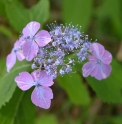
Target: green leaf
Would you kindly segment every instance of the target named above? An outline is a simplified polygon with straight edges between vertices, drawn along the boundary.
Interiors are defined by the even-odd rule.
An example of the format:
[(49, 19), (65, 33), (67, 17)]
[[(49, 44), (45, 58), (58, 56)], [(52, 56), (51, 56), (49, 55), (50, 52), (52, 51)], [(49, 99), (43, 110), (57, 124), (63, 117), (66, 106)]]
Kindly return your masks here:
[[(104, 16), (120, 16), (121, 12), (120, 14), (121, 3), (120, 0), (115, 0), (117, 1), (113, 0), (104, 0), (103, 2), (97, 10), (96, 12), (98, 16), (102, 18)], [(111, 6), (110, 4), (111, 2)]]
[(22, 4), (18, 2), (14, 2), (14, 1), (7, 4), (6, 5), (6, 11), (8, 19), (10, 23), (16, 30), (20, 32), (25, 26), (25, 25), (31, 21), (37, 21), (41, 23), (42, 24), (46, 21), (49, 15), (49, 1), (47, 0), (40, 0), (36, 5), (29, 9), (28, 9), (23, 6), (22, 5)]
[(0, 15), (4, 16), (5, 18), (6, 14), (5, 11), (5, 6), (3, 0), (0, 0)]
[(58, 82), (62, 88), (66, 91), (69, 97), (74, 104), (88, 105), (90, 103), (90, 99), (88, 91), (82, 81), (80, 77), (77, 73), (73, 74), (72, 73), (71, 78), (69, 75), (65, 75), (62, 77), (58, 77)]
[(112, 23), (112, 27), (115, 34), (121, 38), (122, 38), (122, 37), (121, 33), (122, 35), (122, 29), (121, 31), (122, 27), (121, 10), (121, 1), (119, 0), (105, 0), (97, 10), (96, 12), (95, 10), (95, 12), (99, 19), (104, 20), (102, 19), (106, 19), (106, 17), (111, 19)]
[(17, 88), (14, 94), (13, 95), (13, 96), (9, 103), (7, 103), (5, 107), (4, 105), (0, 111), (0, 124), (33, 124), (34, 122), (35, 110), (35, 106), (32, 104), (31, 99), (30, 100), (32, 90), (31, 90), (24, 92), (22, 91), (18, 88)]
[(55, 115), (51, 114), (46, 114), (42, 115), (40, 117), (36, 118), (36, 122), (35, 120), (36, 123), (34, 124), (41, 124), (39, 123), (46, 124), (57, 124), (58, 123), (56, 118)]
[(70, 23), (71, 22), (76, 25), (77, 24), (81, 25), (82, 26), (82, 30), (85, 31), (87, 30), (90, 20), (92, 14), (93, 2), (92, 0), (74, 0), (76, 1), (72, 0), (63, 0), (63, 9), (62, 7), (63, 11), (63, 18), (66, 23)]
[(21, 62), (17, 62), (17, 63), (13, 69), (8, 73), (6, 71), (3, 73), (2, 74), (0, 81), (0, 109), (1, 107), (1, 106), (5, 104), (5, 103), (9, 101), (12, 96), (14, 91), (15, 91), (16, 85), (15, 81), (14, 83), (14, 78), (20, 73), (18, 72), (26, 71), (30, 70), (30, 64), (29, 64), (25, 61)]
[(30, 9), (30, 10), (32, 13), (32, 20), (34, 20), (40, 22), (42, 24), (48, 19), (49, 15), (49, 0), (40, 0), (37, 4)]
[[(87, 80), (89, 84), (96, 93), (98, 96), (99, 97), (105, 102), (112, 103), (122, 103), (122, 66), (113, 58), (112, 62), (111, 66), (112, 64), (112, 71), (110, 77), (109, 77), (106, 79), (99, 81), (94, 78), (89, 76), (89, 77), (85, 79)], [(79, 65), (76, 66), (79, 71)]]
[(27, 9), (21, 6), (21, 4), (16, 4), (16, 2), (12, 1), (14, 2), (11, 2), (7, 4), (6, 5), (6, 11), (7, 17), (10, 23), (16, 30), (20, 32), (30, 20), (30, 17)]
[(6, 59), (5, 58), (1, 58), (0, 61), (0, 74), (2, 70), (3, 72), (4, 66), (5, 68), (5, 63)]

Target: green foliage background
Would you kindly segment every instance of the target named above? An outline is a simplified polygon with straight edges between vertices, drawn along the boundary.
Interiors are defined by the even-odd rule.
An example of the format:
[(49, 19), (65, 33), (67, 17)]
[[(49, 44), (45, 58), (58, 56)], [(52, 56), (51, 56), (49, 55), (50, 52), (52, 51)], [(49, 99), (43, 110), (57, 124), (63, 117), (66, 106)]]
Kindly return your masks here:
[[(57, 0), (0, 0), (0, 124), (55, 124), (122, 124), (122, 42), (122, 1), (120, 0), (61, 0), (63, 1)], [(31, 102), (30, 98), (33, 88), (28, 91), (24, 92), (19, 89), (14, 82), (14, 78), (19, 72), (24, 71), (32, 71), (30, 67), (31, 63), (25, 61), (21, 62), (17, 62), (15, 66), (10, 73), (6, 73), (5, 60), (8, 53), (10, 53), (12, 47), (14, 43), (17, 39), (23, 28), (28, 22), (33, 21), (37, 21), (41, 23), (41, 28), (49, 30), (46, 25), (54, 22), (55, 20), (59, 23), (63, 23), (63, 24), (72, 22), (75, 25), (82, 25), (82, 32), (89, 35), (89, 39), (93, 38), (93, 42), (96, 38), (102, 44), (111, 52), (113, 56), (112, 67), (112, 72), (109, 78), (99, 81), (91, 77), (85, 78), (82, 77), (82, 71), (81, 73), (82, 64), (76, 63), (74, 70), (77, 72), (70, 75), (66, 75), (63, 77), (59, 77), (55, 80), (55, 84), (52, 88), (54, 93), (54, 98), (52, 102), (51, 108), (48, 110), (44, 110), (40, 108), (36, 108)]]

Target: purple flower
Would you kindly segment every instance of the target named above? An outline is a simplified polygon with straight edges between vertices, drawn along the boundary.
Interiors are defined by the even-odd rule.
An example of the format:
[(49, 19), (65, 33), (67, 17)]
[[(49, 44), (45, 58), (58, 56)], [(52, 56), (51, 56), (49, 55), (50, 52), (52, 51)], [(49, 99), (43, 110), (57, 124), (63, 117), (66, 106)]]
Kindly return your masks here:
[(45, 71), (39, 72), (39, 70), (37, 70), (35, 71), (30, 74), (27, 72), (21, 72), (15, 79), (15, 81), (20, 89), (25, 91), (26, 90), (30, 89), (33, 86), (35, 86), (35, 88), (32, 93), (31, 95), (31, 99), (34, 105), (35, 103), (35, 105), (40, 107), (46, 109), (48, 109), (49, 108), (51, 103), (51, 99), (53, 99), (53, 94), (51, 88), (48, 87), (51, 86), (52, 86), (54, 82), (53, 81), (51, 76), (47, 75), (47, 73)]
[(8, 55), (6, 60), (7, 72), (9, 72), (16, 62), (16, 56), (18, 60), (21, 61), (24, 59), (25, 59), (25, 58), (21, 49), (21, 44), (20, 46), (21, 42), (22, 41), (17, 40), (14, 45), (14, 47), (9, 55)]
[(27, 24), (22, 31), (22, 35), (19, 39), (14, 45), (14, 47), (11, 52), (7, 57), (7, 61), (6, 63), (7, 67), (7, 71), (9, 72), (16, 62), (16, 58), (20, 61), (24, 60), (25, 58), (28, 62), (32, 60), (32, 63), (31, 68), (35, 70), (30, 74), (27, 72), (21, 72), (15, 79), (15, 81), (17, 85), (20, 89), (24, 91), (29, 89), (33, 86), (36, 86), (35, 87), (31, 95), (31, 100), (33, 104), (42, 108), (47, 109), (50, 107), (51, 103), (51, 99), (53, 99), (53, 93), (51, 88), (49, 87), (54, 84), (53, 79), (55, 79), (58, 75), (62, 76), (66, 74), (71, 73), (75, 64), (76, 61), (81, 62), (87, 59), (90, 61), (83, 65), (83, 76), (86, 77), (90, 75), (95, 78), (99, 80), (105, 79), (109, 76), (112, 69), (110, 65), (110, 63), (112, 60), (112, 55), (106, 50), (104, 48), (101, 44), (97, 43), (92, 43), (88, 39), (88, 35), (86, 35), (80, 32), (81, 28), (80, 26), (74, 26), (70, 23), (69, 25), (65, 25), (61, 24), (58, 26), (56, 22), (51, 24), (49, 27), (50, 31), (43, 30), (39, 31), (40, 27), (40, 23), (34, 21)]
[(109, 76), (112, 69), (110, 65), (108, 64), (110, 64), (112, 60), (112, 56), (111, 53), (104, 49), (104, 48), (101, 44), (97, 43), (93, 43), (90, 48), (90, 49), (92, 53), (92, 55), (88, 56), (89, 63), (88, 61), (87, 63), (83, 65), (82, 72), (83, 70), (83, 76), (86, 77), (89, 75), (90, 75), (96, 78), (96, 79), (101, 80), (107, 78)]
[(31, 22), (27, 24), (25, 28), (24, 28), (22, 32), (23, 34), (23, 36), (26, 41), (23, 45), (22, 47), (24, 55), (26, 59), (26, 60), (31, 61), (36, 55), (37, 57), (37, 53), (39, 49), (39, 47), (42, 47), (46, 45), (51, 41), (51, 37), (49, 33), (47, 32), (49, 31), (42, 30), (37, 33), (37, 31), (38, 31), (40, 27), (40, 23), (36, 22)]

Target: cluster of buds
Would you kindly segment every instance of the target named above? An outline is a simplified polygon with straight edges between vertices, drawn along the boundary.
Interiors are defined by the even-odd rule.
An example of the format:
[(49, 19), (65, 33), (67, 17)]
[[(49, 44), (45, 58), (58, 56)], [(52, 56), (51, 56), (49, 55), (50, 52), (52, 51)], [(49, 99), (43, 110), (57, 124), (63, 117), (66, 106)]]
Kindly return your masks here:
[(45, 30), (38, 31), (40, 27), (40, 23), (36, 22), (29, 22), (22, 31), (22, 36), (15, 42), (14, 47), (11, 52), (7, 57), (6, 66), (7, 64), (7, 71), (9, 72), (16, 62), (16, 58), (20, 61), (24, 60), (25, 59), (28, 61), (32, 61), (32, 63), (31, 67), (34, 71), (30, 74), (27, 72), (22, 72), (15, 78), (15, 82), (16, 82), (18, 87), (23, 90), (28, 90), (30, 87), (35, 86), (35, 88), (33, 92), (32, 91), (31, 99), (34, 104), (42, 108), (48, 109), (50, 106), (53, 95), (51, 88), (48, 86), (52, 86), (54, 82), (53, 81), (58, 75), (62, 75), (73, 72), (72, 71), (72, 67), (76, 65), (74, 64), (77, 62), (81, 62), (88, 59), (89, 61), (84, 64), (82, 68), (84, 78), (85, 77), (89, 75), (96, 78), (96, 79), (101, 80), (106, 78), (110, 75), (111, 69), (110, 63), (112, 60), (112, 55), (106, 50), (104, 48), (101, 44), (94, 42), (92, 44), (92, 42), (88, 40), (88, 36), (80, 32), (81, 28), (81, 27), (77, 26), (73, 26), (71, 23), (68, 25), (62, 25), (64, 24), (57, 25), (56, 23), (52, 23), (49, 27), (50, 31), (49, 32)]

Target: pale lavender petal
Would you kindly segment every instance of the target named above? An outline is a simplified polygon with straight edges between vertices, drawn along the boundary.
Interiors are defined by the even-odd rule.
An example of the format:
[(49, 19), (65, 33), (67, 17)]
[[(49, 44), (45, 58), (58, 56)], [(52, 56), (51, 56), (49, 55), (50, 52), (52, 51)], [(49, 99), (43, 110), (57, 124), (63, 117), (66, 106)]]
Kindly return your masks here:
[(7, 71), (8, 73), (15, 64), (16, 62), (16, 54), (13, 52), (11, 52), (7, 57), (6, 61)]
[(22, 32), (24, 36), (34, 36), (39, 29), (40, 27), (40, 23), (38, 22), (33, 21), (35, 22), (31, 22), (27, 24), (25, 28), (24, 28)]
[(97, 58), (95, 56), (91, 56), (91, 55), (87, 57), (89, 61), (97, 61)]
[(94, 75), (95, 78), (99, 80), (105, 79), (105, 78), (109, 77), (110, 73), (112, 69), (110, 65), (101, 64), (98, 69), (98, 73), (97, 71), (96, 75)]
[(22, 50), (20, 50), (16, 52), (16, 55), (19, 61), (21, 61), (25, 59), (25, 55), (24, 57)]
[(104, 64), (110, 64), (112, 60), (112, 56), (110, 52), (106, 50), (105, 51), (101, 59)]
[(35, 40), (38, 44), (41, 48), (42, 47), (46, 45), (51, 41), (51, 37), (48, 31), (44, 30), (42, 30), (38, 32), (35, 36)]
[(32, 91), (31, 99), (34, 105), (35, 104), (37, 106), (42, 107), (40, 108), (48, 109), (49, 108), (51, 104), (51, 100), (49, 100), (53, 98), (53, 94), (52, 91), (49, 87), (39, 86), (37, 88), (36, 86), (33, 92)]
[(38, 83), (41, 85), (46, 86), (52, 86), (54, 83), (52, 77), (53, 76), (48, 75), (45, 71), (41, 71), (39, 75)]
[(83, 76), (86, 77), (90, 75), (93, 70), (94, 70), (96, 66), (96, 62), (88, 62), (84, 64), (82, 68)]
[(15, 49), (20, 47), (20, 41), (18, 40), (14, 43), (14, 47)]
[(31, 75), (32, 74), (30, 74), (27, 72), (22, 72), (19, 74), (20, 75), (15, 78), (15, 82), (16, 82), (18, 87), (22, 90), (27, 90), (33, 86), (35, 85), (34, 81)]
[(102, 57), (105, 51), (104, 47), (100, 44), (98, 43), (93, 43), (90, 48), (90, 50), (91, 50), (93, 55), (97, 58), (100, 59), (101, 57), (101, 55)]
[(23, 53), (26, 59), (26, 60), (30, 61), (37, 55), (38, 49), (38, 45), (32, 40), (28, 40), (30, 41), (25, 42), (22, 47)]

